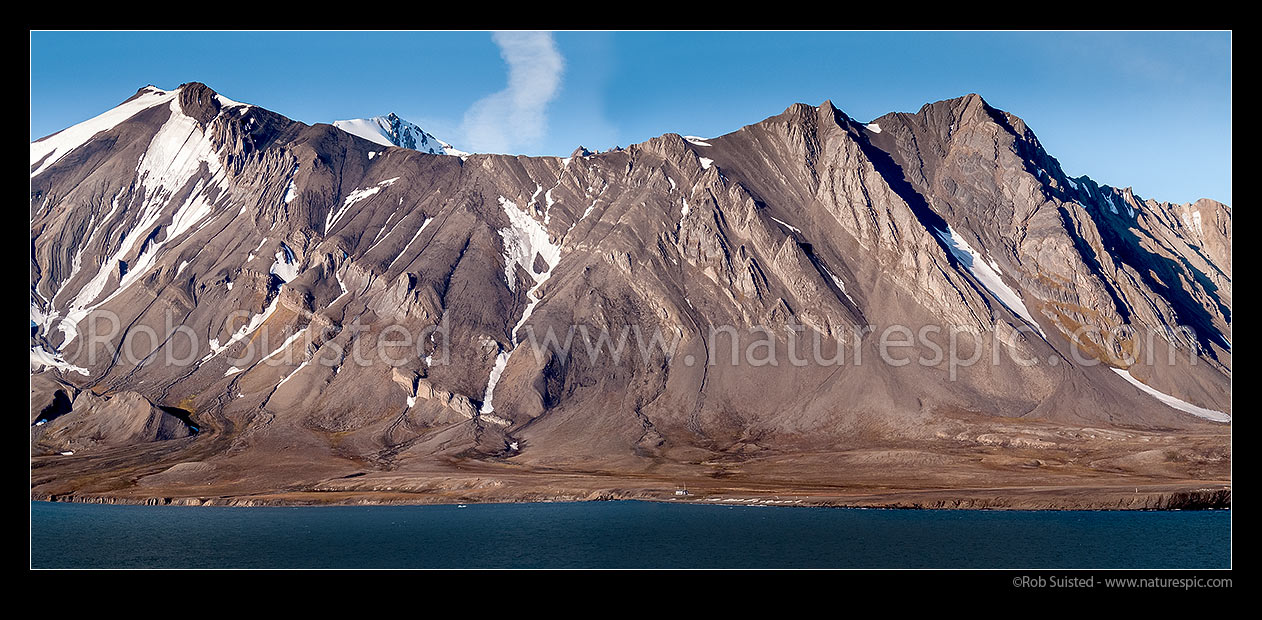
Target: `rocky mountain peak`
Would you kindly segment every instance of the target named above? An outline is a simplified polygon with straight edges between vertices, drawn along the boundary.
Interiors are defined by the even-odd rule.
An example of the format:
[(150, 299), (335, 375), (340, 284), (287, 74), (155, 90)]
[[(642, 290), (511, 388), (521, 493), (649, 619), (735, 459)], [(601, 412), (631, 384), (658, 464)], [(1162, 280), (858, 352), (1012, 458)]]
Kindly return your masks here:
[[(771, 121), (777, 121), (791, 128), (803, 129), (817, 127), (821, 118), (826, 117), (831, 118), (831, 113), (825, 112), (822, 106), (816, 106), (805, 103), (799, 102), (788, 106), (781, 114), (766, 120)], [(806, 129), (812, 132), (813, 129)]]
[(341, 120), (331, 123), (338, 129), (384, 146), (394, 146), (434, 154), (459, 154), (452, 150), (448, 144), (425, 131), (420, 127), (391, 111), (388, 115), (362, 119)]
[(821, 103), (818, 107), (818, 115), (822, 118), (828, 118), (838, 125), (844, 125), (852, 122), (852, 119), (842, 110), (834, 105), (830, 98)]
[(179, 86), (179, 100), (181, 108), (184, 114), (196, 120), (204, 126), (219, 113), (221, 105), (215, 91), (203, 83), (197, 82), (190, 82)]

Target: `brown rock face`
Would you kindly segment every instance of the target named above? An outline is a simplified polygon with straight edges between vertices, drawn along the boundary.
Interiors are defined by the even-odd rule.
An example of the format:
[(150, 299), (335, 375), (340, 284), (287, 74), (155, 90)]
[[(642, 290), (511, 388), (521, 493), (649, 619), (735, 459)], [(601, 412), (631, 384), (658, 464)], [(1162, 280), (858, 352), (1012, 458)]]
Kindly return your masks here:
[[(45, 376), (37, 376), (33, 382), (32, 399), (33, 410), (36, 402), (49, 402), (33, 420), (32, 449), (35, 453), (73, 452), (178, 439), (192, 436), (198, 431), (179, 411), (171, 408), (172, 413), (157, 406), (136, 392), (126, 391), (106, 396), (100, 396), (88, 390), (76, 390), (70, 386), (51, 381)], [(47, 390), (52, 390), (51, 398)]]
[[(1228, 428), (1204, 418), (1231, 414), (1231, 208), (1212, 201), (1173, 206), (1065, 174), (1022, 121), (972, 95), (859, 124), (831, 105), (794, 104), (782, 114), (704, 141), (670, 134), (605, 154), (578, 149), (569, 157), (447, 156), (381, 146), (324, 124), (309, 126), (222, 98), (201, 83), (169, 91), (146, 88), (125, 104), (132, 115), (77, 144), (56, 135), (31, 144), (32, 447), (37, 456), (36, 495), (238, 496), (276, 491), (412, 500), (606, 496), (611, 479), (674, 489), (674, 479), (708, 480), (732, 488), (946, 488), (1027, 484), (1036, 460), (1039, 481), (1055, 487), (1138, 475), (1197, 484), (1226, 478)], [(1187, 404), (1174, 409), (1135, 382)]]
[(221, 106), (216, 97), (216, 93), (204, 84), (197, 82), (192, 82), (182, 85), (179, 89), (179, 104), (183, 114), (195, 120), (203, 126), (207, 124), (219, 114)]

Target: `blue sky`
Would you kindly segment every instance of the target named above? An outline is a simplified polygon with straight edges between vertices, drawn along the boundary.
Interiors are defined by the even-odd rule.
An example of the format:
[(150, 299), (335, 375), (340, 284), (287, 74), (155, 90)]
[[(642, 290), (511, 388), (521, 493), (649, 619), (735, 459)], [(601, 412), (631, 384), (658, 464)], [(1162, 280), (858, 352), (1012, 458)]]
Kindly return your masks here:
[(864, 122), (890, 111), (915, 111), (925, 103), (977, 91), (992, 105), (1022, 117), (1070, 175), (1087, 174), (1101, 183), (1133, 187), (1141, 196), (1184, 203), (1206, 196), (1231, 204), (1231, 33), (1108, 32), (558, 32), (547, 35), (494, 35), (489, 32), (32, 32), (31, 37), (31, 140), (108, 110), (149, 82), (167, 89), (195, 79), (238, 101), (253, 103), (307, 123), (398, 113), (457, 146), (533, 154), (567, 155), (579, 144), (595, 149), (624, 146), (668, 132), (711, 137), (777, 114), (794, 102), (817, 104), (828, 98), (849, 115)]

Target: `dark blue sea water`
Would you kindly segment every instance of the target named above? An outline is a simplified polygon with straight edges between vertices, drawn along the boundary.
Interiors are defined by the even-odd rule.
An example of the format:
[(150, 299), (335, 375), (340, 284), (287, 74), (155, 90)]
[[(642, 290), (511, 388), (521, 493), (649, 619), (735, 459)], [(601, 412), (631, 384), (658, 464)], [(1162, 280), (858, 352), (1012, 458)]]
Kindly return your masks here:
[(487, 568), (510, 567), (573, 568), (762, 568), (785, 567), (852, 568), (1230, 568), (1230, 511), (1143, 512), (874, 510), (786, 507), (736, 507), (640, 502), (605, 502), (428, 506), (268, 507), (156, 507), (31, 502), (31, 562), (33, 567)]

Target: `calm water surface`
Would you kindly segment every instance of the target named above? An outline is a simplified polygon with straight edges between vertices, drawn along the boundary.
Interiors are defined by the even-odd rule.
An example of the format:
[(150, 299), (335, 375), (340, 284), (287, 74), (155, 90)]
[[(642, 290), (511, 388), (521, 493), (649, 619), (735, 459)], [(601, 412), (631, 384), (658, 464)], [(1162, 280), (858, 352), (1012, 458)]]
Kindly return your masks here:
[(1230, 511), (1094, 512), (886, 510), (688, 505), (645, 502), (594, 502), (450, 506), (218, 507), (157, 507), (31, 502), (31, 562), (33, 567), (486, 568), (504, 567), (579, 568), (745, 568), (768, 567), (905, 568), (1230, 568)]

